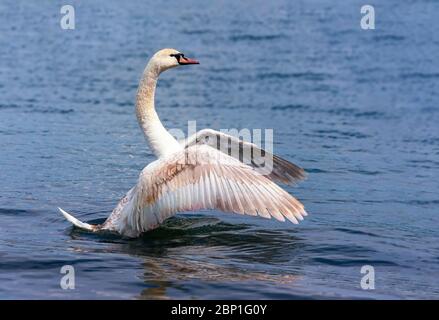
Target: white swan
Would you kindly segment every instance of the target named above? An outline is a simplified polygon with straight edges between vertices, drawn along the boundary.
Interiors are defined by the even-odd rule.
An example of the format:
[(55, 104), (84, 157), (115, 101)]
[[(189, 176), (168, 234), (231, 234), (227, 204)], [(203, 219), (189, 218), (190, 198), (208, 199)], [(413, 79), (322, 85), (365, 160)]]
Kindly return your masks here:
[[(199, 64), (197, 60), (189, 59), (175, 49), (163, 49), (154, 54), (145, 68), (136, 97), (136, 112), (138, 121), (152, 150), (158, 158), (143, 169), (136, 184), (120, 201), (106, 221), (100, 225), (91, 225), (80, 221), (60, 208), (59, 209), (66, 219), (79, 228), (95, 232), (107, 230), (129, 237), (137, 237), (143, 232), (156, 228), (166, 219), (178, 212), (203, 209), (218, 209), (223, 211), (275, 219), (282, 221), (288, 220), (296, 224), (307, 215), (302, 204), (292, 196), (278, 186), (275, 182), (291, 184), (306, 177), (304, 170), (282, 158), (272, 155), (272, 167), (268, 169), (258, 164), (261, 157), (269, 154), (253, 144), (211, 129), (202, 130), (180, 143), (164, 128), (155, 110), (154, 97), (158, 76), (165, 70), (182, 65)], [(223, 148), (217, 141), (226, 141), (227, 148)], [(238, 152), (229, 153), (233, 145)]]

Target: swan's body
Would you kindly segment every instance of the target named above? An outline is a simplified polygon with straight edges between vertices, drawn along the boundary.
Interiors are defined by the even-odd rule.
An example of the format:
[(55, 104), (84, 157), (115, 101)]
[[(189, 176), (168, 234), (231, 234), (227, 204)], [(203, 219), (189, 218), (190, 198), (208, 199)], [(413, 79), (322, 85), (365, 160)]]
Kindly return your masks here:
[[(197, 61), (189, 59), (174, 49), (163, 49), (156, 53), (145, 68), (136, 97), (136, 113), (138, 121), (152, 150), (158, 158), (143, 169), (136, 184), (120, 201), (106, 221), (100, 225), (91, 225), (80, 221), (60, 208), (61, 213), (73, 224), (80, 228), (95, 232), (104, 230), (116, 232), (124, 236), (135, 237), (146, 231), (156, 228), (166, 219), (178, 212), (203, 209), (218, 209), (223, 211), (269, 218), (273, 217), (281, 221), (289, 220), (295, 224), (306, 215), (303, 205), (274, 182), (291, 184), (304, 178), (305, 174), (301, 168), (279, 157), (273, 155), (272, 167), (264, 167), (256, 164), (263, 154), (268, 154), (255, 145), (214, 130), (208, 129), (201, 130), (183, 142), (178, 142), (163, 126), (155, 110), (154, 98), (157, 81), (160, 73), (170, 68), (185, 64), (197, 64)], [(219, 147), (218, 141), (225, 141), (228, 146), (225, 150)], [(236, 155), (230, 152), (231, 145), (238, 149)]]

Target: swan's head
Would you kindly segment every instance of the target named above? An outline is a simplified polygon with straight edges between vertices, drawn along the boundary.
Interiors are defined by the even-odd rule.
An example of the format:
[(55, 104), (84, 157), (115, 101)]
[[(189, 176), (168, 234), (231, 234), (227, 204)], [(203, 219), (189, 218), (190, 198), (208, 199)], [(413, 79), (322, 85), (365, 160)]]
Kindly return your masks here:
[(150, 61), (151, 66), (152, 66), (160, 73), (171, 68), (183, 65), (199, 64), (200, 63), (196, 60), (188, 58), (182, 53), (174, 49), (162, 49), (154, 54)]

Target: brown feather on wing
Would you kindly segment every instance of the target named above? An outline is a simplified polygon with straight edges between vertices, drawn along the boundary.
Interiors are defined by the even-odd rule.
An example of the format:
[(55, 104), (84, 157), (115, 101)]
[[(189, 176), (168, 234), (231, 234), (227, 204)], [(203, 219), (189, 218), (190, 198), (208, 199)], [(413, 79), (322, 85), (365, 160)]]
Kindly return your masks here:
[(306, 215), (303, 205), (296, 199), (254, 168), (245, 164), (206, 145), (196, 145), (185, 149), (157, 162), (152, 168), (146, 167), (142, 172), (136, 187), (137, 197), (137, 202), (131, 215), (128, 219), (133, 228), (140, 227), (143, 232), (177, 212), (202, 209), (214, 209), (241, 214), (256, 215), (266, 218), (272, 217), (283, 222), (286, 218), (295, 224)]
[(276, 182), (287, 184), (294, 184), (306, 178), (306, 173), (304, 169), (285, 159), (266, 151), (255, 144), (241, 140), (236, 137), (217, 131), (210, 129), (205, 129), (199, 131), (185, 142), (185, 149), (195, 145), (208, 145), (254, 168), (263, 175)]

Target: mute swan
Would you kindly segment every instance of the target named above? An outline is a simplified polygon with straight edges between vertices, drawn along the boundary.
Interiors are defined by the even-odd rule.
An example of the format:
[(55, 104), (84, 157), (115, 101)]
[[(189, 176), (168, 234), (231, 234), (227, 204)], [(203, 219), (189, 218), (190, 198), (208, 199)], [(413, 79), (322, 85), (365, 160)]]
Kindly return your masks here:
[[(218, 209), (223, 211), (275, 219), (282, 221), (286, 219), (296, 224), (307, 215), (302, 204), (292, 196), (277, 185), (276, 182), (291, 184), (306, 177), (303, 169), (279, 157), (272, 155), (272, 169), (267, 170), (257, 164), (261, 156), (269, 154), (256, 145), (211, 129), (203, 129), (182, 142), (178, 142), (163, 126), (155, 110), (154, 99), (156, 86), (159, 75), (165, 70), (182, 65), (198, 64), (200, 62), (188, 58), (182, 53), (173, 49), (162, 49), (153, 55), (143, 73), (136, 96), (136, 116), (150, 147), (158, 159), (146, 166), (141, 172), (136, 185), (122, 198), (105, 222), (99, 225), (92, 225), (80, 221), (62, 209), (58, 208), (67, 220), (79, 228), (95, 232), (104, 231), (112, 231), (127, 237), (137, 237), (143, 232), (156, 228), (165, 220), (178, 212), (203, 209)], [(229, 147), (224, 150), (217, 144), (224, 140), (238, 148), (237, 154), (228, 154)]]

